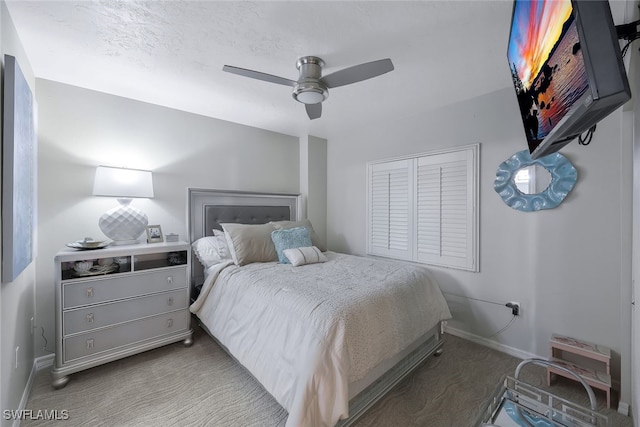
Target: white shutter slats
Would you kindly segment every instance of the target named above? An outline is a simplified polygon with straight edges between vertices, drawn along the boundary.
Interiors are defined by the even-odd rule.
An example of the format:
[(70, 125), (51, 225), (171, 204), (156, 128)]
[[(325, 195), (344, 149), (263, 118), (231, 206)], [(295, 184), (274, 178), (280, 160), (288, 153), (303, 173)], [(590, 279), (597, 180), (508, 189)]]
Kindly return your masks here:
[(368, 246), (368, 253), (379, 255), (405, 258), (410, 250), (409, 230), (411, 226), (410, 222), (411, 172), (408, 161), (399, 161), (376, 165), (370, 168), (369, 173), (370, 184), (369, 189), (369, 232), (370, 240)]
[(457, 149), (398, 160), (369, 163), (368, 168), (368, 253), (436, 265), (477, 271), (477, 240), (478, 144)]
[[(462, 268), (467, 267), (471, 235), (472, 230), (469, 229), (469, 216), (473, 214), (473, 209), (469, 210), (468, 178), (470, 166), (467, 157), (464, 152), (453, 152), (437, 156), (432, 156), (418, 159), (418, 210), (417, 214), (418, 230), (418, 242), (417, 257), (419, 261), (434, 264)], [(422, 223), (429, 224), (437, 223), (438, 232), (420, 233), (428, 226), (421, 226)], [(420, 205), (424, 205), (429, 208), (424, 211)], [(436, 229), (433, 225), (429, 230)]]
[(417, 210), (416, 214), (417, 226), (417, 234), (416, 238), (417, 244), (417, 261), (426, 262), (440, 258), (441, 248), (441, 194), (440, 190), (442, 183), (442, 173), (439, 167), (426, 164), (418, 159), (417, 178)]
[(409, 228), (408, 217), (409, 213), (408, 198), (409, 196), (408, 191), (409, 173), (408, 168), (404, 167), (400, 169), (395, 169), (389, 172), (389, 215), (388, 232), (389, 236), (388, 247), (389, 251), (408, 251), (408, 238)]

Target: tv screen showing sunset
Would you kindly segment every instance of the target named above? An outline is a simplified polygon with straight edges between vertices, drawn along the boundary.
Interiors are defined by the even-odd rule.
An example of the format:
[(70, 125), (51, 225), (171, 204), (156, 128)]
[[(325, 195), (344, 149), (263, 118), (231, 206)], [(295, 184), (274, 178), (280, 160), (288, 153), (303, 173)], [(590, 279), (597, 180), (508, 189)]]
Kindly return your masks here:
[(571, 109), (575, 102), (582, 97), (588, 88), (588, 78), (585, 66), (577, 28), (575, 23), (570, 0), (562, 1), (515, 1), (512, 24), (507, 54), (530, 152), (534, 150)]

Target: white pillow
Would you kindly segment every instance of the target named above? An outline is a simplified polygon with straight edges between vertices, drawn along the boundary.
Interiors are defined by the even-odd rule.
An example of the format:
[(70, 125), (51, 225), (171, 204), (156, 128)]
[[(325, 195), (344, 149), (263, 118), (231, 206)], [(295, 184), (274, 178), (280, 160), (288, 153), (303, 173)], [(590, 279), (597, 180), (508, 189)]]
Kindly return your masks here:
[(222, 259), (228, 259), (232, 258), (228, 245), (227, 240), (225, 234), (222, 230), (213, 229), (212, 231), (217, 243), (219, 254)]
[(225, 258), (229, 258), (228, 254), (225, 257), (223, 252), (222, 255), (219, 246), (218, 241), (221, 237), (213, 236), (208, 236), (199, 239), (192, 243), (192, 247), (195, 255), (204, 267), (206, 269), (220, 262)]
[(285, 249), (283, 252), (289, 261), (293, 266), (299, 266), (308, 264), (328, 262), (328, 258), (315, 246), (311, 246), (309, 247), (304, 247)]

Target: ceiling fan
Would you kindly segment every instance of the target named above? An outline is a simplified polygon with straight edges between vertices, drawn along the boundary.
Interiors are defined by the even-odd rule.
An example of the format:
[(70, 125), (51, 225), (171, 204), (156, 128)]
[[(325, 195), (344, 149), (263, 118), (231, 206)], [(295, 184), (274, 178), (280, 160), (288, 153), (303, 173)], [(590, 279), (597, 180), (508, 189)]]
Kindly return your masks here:
[(322, 69), (324, 62), (321, 58), (313, 56), (305, 56), (297, 59), (296, 66), (299, 71), (299, 77), (297, 81), (284, 78), (256, 71), (236, 67), (224, 64), (223, 71), (239, 75), (269, 82), (293, 87), (292, 97), (305, 105), (308, 116), (312, 120), (320, 117), (322, 112), (322, 102), (328, 98), (328, 89), (342, 86), (354, 83), (378, 76), (393, 70), (394, 66), (390, 59), (384, 59), (361, 64), (340, 70), (322, 77)]

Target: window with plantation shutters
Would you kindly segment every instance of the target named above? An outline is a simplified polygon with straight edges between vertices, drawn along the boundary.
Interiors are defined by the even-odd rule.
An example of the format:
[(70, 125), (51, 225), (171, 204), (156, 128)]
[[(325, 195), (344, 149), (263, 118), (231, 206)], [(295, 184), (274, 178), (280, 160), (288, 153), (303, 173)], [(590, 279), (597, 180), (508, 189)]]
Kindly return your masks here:
[(478, 144), (446, 151), (393, 160), (368, 163), (368, 237), (367, 250), (369, 254), (473, 271), (478, 271), (477, 258), (478, 240), (477, 236), (478, 158)]

